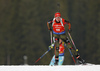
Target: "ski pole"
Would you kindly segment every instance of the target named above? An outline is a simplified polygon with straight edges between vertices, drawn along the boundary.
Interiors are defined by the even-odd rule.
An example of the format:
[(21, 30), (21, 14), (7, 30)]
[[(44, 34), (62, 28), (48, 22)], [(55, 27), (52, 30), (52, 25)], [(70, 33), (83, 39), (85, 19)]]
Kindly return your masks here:
[(51, 45), (52, 43), (52, 31), (50, 31), (51, 41)]
[[(52, 49), (48, 49), (40, 58), (36, 60), (34, 64), (38, 62), (42, 57), (48, 53), (48, 52)], [(54, 43), (53, 43), (48, 47), (52, 47), (51, 48), (54, 46)]]
[(74, 57), (70, 49), (65, 45), (64, 46), (68, 48), (69, 51), (74, 62), (76, 64), (75, 58)]
[(58, 12), (60, 12), (60, 3), (57, 3), (58, 8)]
[(71, 40), (76, 51), (78, 51), (78, 49), (77, 49), (73, 40), (69, 32), (68, 33), (68, 34)]
[(40, 58), (36, 60), (34, 64), (36, 63), (45, 55), (51, 50), (49, 48)]
[(68, 48), (69, 51), (74, 62), (76, 65), (76, 62), (74, 57), (70, 49)]

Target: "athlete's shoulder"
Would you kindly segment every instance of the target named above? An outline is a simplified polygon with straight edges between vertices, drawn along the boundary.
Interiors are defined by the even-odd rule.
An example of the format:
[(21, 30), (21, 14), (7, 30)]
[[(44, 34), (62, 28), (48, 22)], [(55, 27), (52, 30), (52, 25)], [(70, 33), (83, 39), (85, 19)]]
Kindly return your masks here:
[(63, 17), (62, 20), (63, 22), (67, 22), (66, 21)]
[(46, 22), (51, 23), (53, 22), (53, 19), (50, 19), (50, 20)]
[(62, 20), (65, 20), (63, 17)]

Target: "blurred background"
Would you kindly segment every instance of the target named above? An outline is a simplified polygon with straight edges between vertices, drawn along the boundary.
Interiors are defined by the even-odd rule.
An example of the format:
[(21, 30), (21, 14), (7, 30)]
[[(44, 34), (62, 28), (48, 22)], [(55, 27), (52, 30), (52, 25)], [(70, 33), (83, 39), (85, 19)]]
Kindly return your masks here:
[[(72, 30), (71, 34), (76, 45), (76, 46), (79, 50), (81, 57), (89, 63), (100, 64), (100, 0), (0, 0), (0, 65), (21, 65), (26, 64), (33, 65), (36, 60), (43, 54), (48, 50), (48, 46), (51, 44), (50, 41), (50, 33), (48, 30), (47, 25), (47, 21), (53, 18), (54, 17), (54, 13), (58, 11), (57, 3), (60, 3), (60, 11), (62, 15), (62, 17), (70, 22), (72, 26)], [(54, 54), (54, 50), (52, 49), (49, 53), (44, 56), (41, 60), (36, 63), (38, 65), (47, 65), (49, 64), (51, 59)], [(68, 65), (74, 64), (74, 63), (67, 48), (65, 50), (65, 58), (64, 65)]]

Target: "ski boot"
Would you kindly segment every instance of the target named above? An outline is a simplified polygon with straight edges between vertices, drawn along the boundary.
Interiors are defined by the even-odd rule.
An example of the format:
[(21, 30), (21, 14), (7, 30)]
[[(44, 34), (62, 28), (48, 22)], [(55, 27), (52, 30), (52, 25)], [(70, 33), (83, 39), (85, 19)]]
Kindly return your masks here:
[(55, 59), (55, 61), (54, 65), (58, 65), (59, 59), (57, 56)]
[(85, 64), (85, 60), (84, 60), (79, 56), (81, 55), (77, 55), (76, 57), (78, 65), (79, 64)]

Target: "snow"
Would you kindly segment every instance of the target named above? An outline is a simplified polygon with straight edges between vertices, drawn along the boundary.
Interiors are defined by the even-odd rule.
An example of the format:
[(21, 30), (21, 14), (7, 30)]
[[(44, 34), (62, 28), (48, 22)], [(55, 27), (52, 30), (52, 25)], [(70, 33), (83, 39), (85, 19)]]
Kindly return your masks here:
[(86, 65), (69, 65), (55, 66), (41, 65), (12, 65), (8, 66), (2, 65), (0, 67), (0, 71), (100, 71), (100, 65), (97, 65), (90, 64)]

